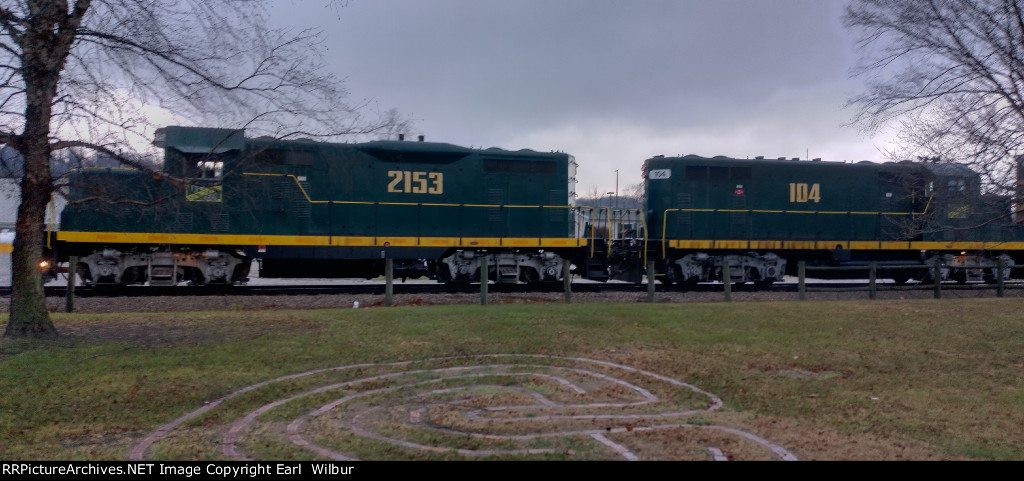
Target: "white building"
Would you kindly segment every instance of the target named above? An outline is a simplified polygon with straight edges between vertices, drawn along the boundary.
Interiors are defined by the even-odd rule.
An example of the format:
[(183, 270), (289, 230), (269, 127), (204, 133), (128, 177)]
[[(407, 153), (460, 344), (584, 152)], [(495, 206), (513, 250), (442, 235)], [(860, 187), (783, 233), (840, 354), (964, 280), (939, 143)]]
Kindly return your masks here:
[[(20, 179), (14, 178), (0, 178), (0, 286), (9, 286), (11, 282), (11, 266), (10, 253), (12, 249), (18, 206), (20, 202)], [(46, 219), (46, 230), (55, 230), (59, 229), (59, 216), (66, 203), (66, 199), (56, 194), (47, 208)]]

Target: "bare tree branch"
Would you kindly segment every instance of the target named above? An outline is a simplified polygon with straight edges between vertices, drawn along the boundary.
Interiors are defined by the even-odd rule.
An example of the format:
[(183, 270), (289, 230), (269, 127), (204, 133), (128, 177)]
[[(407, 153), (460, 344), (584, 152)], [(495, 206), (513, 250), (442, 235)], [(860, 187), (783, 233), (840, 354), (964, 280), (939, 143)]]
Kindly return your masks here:
[(849, 101), (858, 108), (855, 121), (870, 131), (893, 123), (901, 129), (900, 138), (908, 154), (929, 157), (969, 164), (985, 178), (984, 191), (1006, 194), (1014, 191), (1013, 158), (1024, 152), (1024, 9), (1021, 0), (924, 0), (912, 2), (896, 2), (885, 0), (856, 0), (847, 8), (844, 23), (859, 35), (858, 46), (865, 54), (853, 73), (865, 79), (867, 90)]
[[(174, 185), (184, 185), (188, 179), (174, 179), (157, 170), (145, 160), (156, 125), (145, 112), (160, 108), (192, 123), (213, 127), (246, 128), (257, 135), (322, 137), (358, 136), (387, 131), (405, 122), (391, 110), (367, 119), (361, 111), (366, 105), (349, 105), (341, 81), (325, 71), (321, 57), (323, 49), (319, 32), (306, 30), (295, 32), (268, 27), (267, 0), (5, 0), (0, 8), (0, 144), (18, 151), (23, 162), (22, 197), (14, 246), (11, 315), (5, 335), (55, 335), (45, 308), (39, 272), (33, 267), (42, 254), (45, 207), (56, 188), (92, 188), (89, 198), (119, 201), (92, 186), (71, 186), (55, 182), (50, 167), (52, 152), (64, 150), (86, 150), (157, 175)], [(328, 6), (341, 7), (345, 1), (329, 1)]]

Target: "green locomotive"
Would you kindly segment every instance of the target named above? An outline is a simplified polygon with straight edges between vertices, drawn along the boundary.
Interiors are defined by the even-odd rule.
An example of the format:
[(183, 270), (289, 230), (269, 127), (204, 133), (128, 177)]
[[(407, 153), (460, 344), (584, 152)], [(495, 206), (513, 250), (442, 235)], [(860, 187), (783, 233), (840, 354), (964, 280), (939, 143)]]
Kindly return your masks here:
[(70, 204), (63, 212), (58, 238), (64, 255), (80, 255), (79, 272), (88, 283), (173, 285), (186, 280), (195, 284), (245, 282), (252, 259), (259, 259), (262, 277), (373, 277), (383, 274), (384, 259), (393, 259), (397, 278), (428, 273), (443, 281), (479, 281), (481, 260), (487, 258), (490, 280), (517, 282), (561, 279), (563, 263), (587, 243), (575, 235), (573, 198), (575, 162), (570, 154), (466, 148), (440, 142), (380, 141), (352, 144), (248, 137), (240, 130), (185, 127), (160, 128), (154, 143), (165, 151), (162, 169), (154, 174), (126, 169), (82, 169), (68, 176)]
[(980, 176), (964, 165), (905, 162), (880, 164), (868, 162), (852, 164), (791, 159), (756, 159), (708, 158), (691, 155), (677, 158), (655, 157), (644, 162), (649, 256), (661, 260), (661, 268), (670, 282), (689, 283), (724, 279), (723, 266), (728, 261), (730, 281), (768, 284), (781, 279), (788, 270), (792, 274), (797, 260), (824, 266), (863, 266), (875, 261), (882, 275), (904, 283), (915, 271), (885, 267), (912, 264), (943, 266), (943, 275), (961, 281), (995, 279), (997, 266), (1002, 261), (1004, 278), (1024, 251), (1024, 230), (1014, 219), (1012, 198), (982, 195)]
[(383, 274), (386, 259), (392, 259), (396, 277), (429, 276), (443, 282), (480, 281), (485, 259), (489, 280), (511, 283), (561, 280), (568, 263), (584, 278), (640, 281), (648, 261), (654, 261), (662, 280), (683, 284), (725, 280), (769, 284), (793, 273), (797, 260), (820, 266), (878, 266), (879, 274), (903, 282), (939, 265), (943, 277), (963, 282), (1007, 277), (1013, 264), (1024, 262), (1024, 229), (1018, 209), (1024, 200), (983, 194), (980, 176), (964, 165), (910, 162), (853, 164), (813, 161), (655, 156), (644, 163), (646, 194), (643, 216), (574, 206), (575, 161), (569, 154), (465, 148), (449, 144), (398, 140), (349, 144), (247, 137), (241, 130), (183, 127), (160, 128), (155, 144), (165, 151), (161, 168), (149, 174), (135, 169), (79, 169), (66, 176), (69, 200), (56, 237), (61, 259), (79, 256), (78, 271), (87, 284), (234, 284), (246, 282), (253, 260), (258, 260), (261, 277), (374, 277)]

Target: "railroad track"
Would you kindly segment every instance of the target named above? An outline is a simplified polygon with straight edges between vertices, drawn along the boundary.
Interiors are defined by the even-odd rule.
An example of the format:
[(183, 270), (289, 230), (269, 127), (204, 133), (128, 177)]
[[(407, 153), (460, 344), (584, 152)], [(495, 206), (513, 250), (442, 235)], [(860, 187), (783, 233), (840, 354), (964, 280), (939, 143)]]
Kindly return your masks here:
[[(112, 287), (84, 286), (76, 287), (75, 295), (79, 297), (145, 297), (168, 296), (247, 296), (363, 294), (375, 294), (384, 295), (386, 287), (384, 283), (362, 283), (358, 284), (316, 285), (173, 286), (167, 287), (134, 286)], [(481, 291), (478, 284), (395, 283), (392, 291), (397, 294), (475, 293)], [(573, 283), (572, 292), (646, 292), (647, 284), (612, 283)], [(488, 292), (499, 293), (562, 292), (562, 283), (549, 283), (538, 285), (512, 284), (488, 284)], [(807, 280), (806, 289), (812, 292), (833, 292), (867, 290), (868, 281), (826, 282)], [(734, 284), (731, 289), (735, 292), (771, 291), (782, 292), (794, 292), (798, 290), (797, 283), (783, 283), (769, 286)], [(678, 286), (657, 284), (656, 289), (662, 291), (716, 292), (724, 290), (721, 283), (706, 283), (684, 289)], [(904, 285), (878, 283), (877, 290), (934, 290), (934, 284), (911, 283)], [(941, 290), (964, 290), (995, 289), (996, 285), (976, 284), (958, 284), (954, 282), (944, 282)], [(67, 288), (63, 286), (46, 286), (45, 291), (47, 296), (66, 296)], [(1007, 289), (1024, 289), (1024, 280), (1005, 283)], [(0, 296), (10, 296), (10, 287), (0, 287)]]
[[(384, 283), (362, 283), (356, 284), (322, 285), (194, 286), (153, 287), (143, 286), (108, 287), (76, 287), (75, 295), (81, 297), (139, 297), (162, 296), (243, 296), (266, 295), (321, 295), (344, 294), (375, 294), (384, 295), (386, 288)], [(404, 294), (476, 293), (480, 291), (480, 284), (394, 283), (393, 294)], [(562, 283), (536, 285), (488, 284), (488, 292), (500, 293), (562, 292)], [(605, 292), (642, 291), (647, 287), (633, 284), (588, 284), (572, 285), (573, 292)], [(62, 286), (47, 286), (46, 296), (65, 296), (67, 289)], [(9, 288), (0, 288), (0, 295), (9, 294)]]

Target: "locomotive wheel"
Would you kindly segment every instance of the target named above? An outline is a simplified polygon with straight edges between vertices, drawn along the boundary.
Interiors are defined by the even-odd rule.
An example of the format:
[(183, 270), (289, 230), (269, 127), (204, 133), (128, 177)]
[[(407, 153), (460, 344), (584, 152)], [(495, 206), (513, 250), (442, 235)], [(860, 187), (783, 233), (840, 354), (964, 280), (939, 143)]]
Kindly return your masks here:
[(525, 283), (535, 283), (540, 281), (540, 276), (535, 269), (528, 267), (521, 267), (519, 275), (519, 281)]
[(439, 283), (443, 283), (448, 284), (452, 282), (452, 278), (451, 274), (446, 265), (442, 264), (440, 265), (435, 265), (434, 267), (435, 277)]
[(756, 286), (760, 286), (765, 279), (761, 279), (759, 271), (752, 267), (747, 267), (744, 271), (744, 275), (745, 277), (744, 282), (752, 282)]
[(682, 275), (681, 267), (675, 264), (670, 264), (668, 267), (664, 282), (668, 284), (673, 284), (682, 285), (685, 281)]
[(967, 283), (967, 274), (966, 270), (959, 269), (955, 271), (952, 276), (953, 280), (962, 285)]

